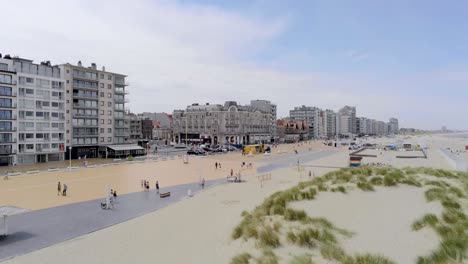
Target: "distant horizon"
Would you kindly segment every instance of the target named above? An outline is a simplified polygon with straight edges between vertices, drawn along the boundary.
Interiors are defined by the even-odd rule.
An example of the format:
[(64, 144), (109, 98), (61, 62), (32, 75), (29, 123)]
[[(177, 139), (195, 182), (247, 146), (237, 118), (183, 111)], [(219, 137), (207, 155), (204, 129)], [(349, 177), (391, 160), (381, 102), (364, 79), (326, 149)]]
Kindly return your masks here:
[[(15, 12), (3, 12), (4, 20), (12, 22), (0, 32), (0, 36), (5, 40), (0, 53), (31, 59), (37, 63), (46, 60), (56, 64), (82, 62), (86, 67), (95, 62), (100, 69), (104, 64), (108, 71), (128, 75), (130, 108), (132, 112), (168, 112), (185, 107), (194, 102), (220, 102), (234, 100), (244, 104), (254, 99), (269, 100), (278, 105), (278, 116), (287, 116), (292, 107), (304, 105), (336, 110), (346, 105), (357, 106), (357, 116), (386, 121), (391, 117), (399, 118), (400, 126), (428, 130), (438, 130), (443, 126), (455, 130), (468, 130), (468, 88), (468, 31), (467, 2), (463, 1), (447, 3), (423, 0), (382, 2), (359, 1), (347, 3), (320, 0), (287, 2), (276, 0), (231, 1), (195, 0), (142, 0), (131, 2), (121, 0), (96, 2), (91, 0), (71, 1), (50, 0), (46, 1), (19, 0), (2, 3), (3, 10), (21, 10), (21, 20)], [(115, 16), (123, 10), (126, 16)]]

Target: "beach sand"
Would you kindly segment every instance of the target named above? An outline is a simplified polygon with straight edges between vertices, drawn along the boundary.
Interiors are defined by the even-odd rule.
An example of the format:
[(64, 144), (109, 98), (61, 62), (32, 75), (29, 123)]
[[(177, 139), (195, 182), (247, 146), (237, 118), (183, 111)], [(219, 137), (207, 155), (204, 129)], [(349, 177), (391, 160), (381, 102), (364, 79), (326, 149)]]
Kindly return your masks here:
[[(241, 239), (235, 241), (231, 240), (231, 232), (240, 221), (242, 211), (253, 209), (274, 192), (287, 189), (308, 178), (306, 172), (299, 173), (294, 167), (273, 171), (271, 180), (264, 183), (262, 188), (255, 175), (246, 176), (247, 182), (224, 184), (204, 191), (197, 195), (150, 214), (89, 234), (5, 261), (4, 264), (17, 263), (111, 263), (115, 264), (156, 262), (167, 263), (229, 263), (233, 256), (251, 250), (254, 245), (251, 241), (245, 242)], [(310, 215), (327, 217), (338, 226), (356, 233), (353, 237), (342, 242), (345, 249), (351, 252), (360, 252), (381, 253), (401, 263), (414, 263), (415, 256), (427, 254), (438, 245), (438, 237), (431, 230), (411, 231), (411, 222), (426, 213), (441, 211), (439, 206), (425, 201), (421, 189), (401, 187), (381, 189), (374, 193), (355, 191), (345, 195), (340, 193), (320, 193), (317, 199), (306, 204), (296, 204), (307, 210)], [(427, 138), (430, 145), (428, 159), (390, 159), (391, 166), (400, 167), (411, 165), (450, 168), (450, 164), (436, 151), (435, 142), (444, 144), (433, 138)], [(349, 151), (345, 148), (335, 154), (310, 162), (305, 165), (336, 166), (347, 166)], [(318, 176), (334, 169), (308, 167)], [(137, 164), (128, 166), (128, 174), (133, 172), (145, 164)], [(136, 191), (139, 187), (139, 177), (131, 184)], [(233, 161), (226, 155), (222, 162), (233, 162), (238, 164), (239, 160)], [(393, 141), (394, 139), (376, 139), (376, 141)], [(207, 158), (209, 166), (213, 166), (214, 161)], [(415, 142), (422, 139), (415, 137), (410, 139)], [(375, 162), (388, 162), (378, 158)], [(197, 181), (195, 173), (191, 180)], [(289, 248), (282, 249), (287, 254)], [(114, 168), (122, 171), (120, 166)], [(322, 261), (318, 263), (330, 263)], [(285, 259), (279, 262), (284, 263)]]

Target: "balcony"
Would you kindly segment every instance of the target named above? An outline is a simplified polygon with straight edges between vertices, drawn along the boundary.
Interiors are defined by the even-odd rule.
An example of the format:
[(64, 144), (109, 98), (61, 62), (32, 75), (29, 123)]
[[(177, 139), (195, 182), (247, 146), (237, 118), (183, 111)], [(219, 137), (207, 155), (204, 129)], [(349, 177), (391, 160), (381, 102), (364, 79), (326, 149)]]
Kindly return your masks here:
[(16, 85), (17, 84), (16, 80), (12, 80), (11, 82), (4, 82), (0, 80), (0, 84), (12, 85)]
[(85, 104), (73, 103), (73, 107), (82, 108), (87, 108), (98, 109), (98, 108), (97, 104), (96, 106), (87, 105)]
[(15, 132), (16, 132), (16, 127), (0, 127), (0, 133)]
[(17, 97), (17, 93), (15, 92), (11, 92), (13, 93), (0, 93), (0, 96), (3, 97)]
[(89, 114), (81, 113), (73, 113), (72, 116), (75, 117), (90, 118), (98, 118), (98, 114), (97, 113), (93, 115)]
[[(124, 112), (126, 110), (122, 108), (114, 108), (114, 111), (120, 111)], [(122, 118), (123, 118), (123, 117), (122, 116)]]
[(114, 89), (114, 93), (117, 94), (127, 95), (130, 93), (128, 91), (124, 90)]
[(11, 155), (16, 154), (16, 151), (12, 149), (0, 149), (0, 155)]
[(129, 103), (129, 100), (124, 98), (114, 98), (115, 103)]
[(100, 126), (97, 124), (74, 124), (71, 126), (76, 127), (92, 127), (94, 128)]
[(82, 98), (89, 99), (93, 99), (98, 100), (98, 96), (97, 94), (95, 95), (87, 94), (79, 93), (75, 93), (74, 92), (73, 97)]
[(7, 108), (9, 109), (16, 108), (16, 103), (12, 103), (10, 104), (0, 104), (0, 108)]
[(8, 139), (6, 140), (0, 140), (0, 144), (10, 144), (15, 143), (18, 141), (15, 139)]
[(0, 116), (0, 120), (15, 120), (18, 118), (14, 115), (12, 116)]

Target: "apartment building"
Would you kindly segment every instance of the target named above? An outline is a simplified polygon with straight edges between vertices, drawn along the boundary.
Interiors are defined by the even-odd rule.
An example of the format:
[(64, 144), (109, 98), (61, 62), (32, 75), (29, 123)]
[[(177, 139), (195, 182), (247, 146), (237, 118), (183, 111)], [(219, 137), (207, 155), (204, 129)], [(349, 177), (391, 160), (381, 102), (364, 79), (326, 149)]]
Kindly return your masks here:
[(127, 93), (127, 83), (124, 81), (127, 76), (107, 71), (103, 65), (102, 70), (97, 70), (97, 66), (94, 62), (88, 67), (83, 66), (80, 60), (77, 65), (67, 64), (60, 65), (65, 81), (66, 97), (66, 117), (67, 121), (66, 128), (66, 143), (71, 145), (71, 150), (67, 149), (71, 154), (72, 159), (80, 157), (87, 157), (92, 158), (107, 155), (107, 147), (113, 145), (129, 143), (130, 134), (128, 121), (125, 114), (126, 109), (124, 105), (128, 102), (125, 96)]
[(343, 135), (347, 135), (356, 134), (356, 107), (345, 106), (339, 110), (337, 116), (337, 126), (338, 134)]
[(10, 59), (4, 59), (0, 57), (0, 166), (6, 166), (14, 164), (17, 160), (15, 158), (17, 150), (17, 136), (16, 132), (17, 124), (17, 112), (16, 107), (17, 101), (17, 86), (16, 88), (17, 78), (16, 73), (13, 69), (13, 61)]
[(127, 114), (130, 130), (130, 140), (129, 138), (130, 143), (138, 143), (142, 138), (142, 124), (141, 119), (138, 118), (135, 114), (131, 113)]
[(59, 66), (52, 66), (49, 61), (34, 64), (32, 60), (8, 56), (0, 58), (0, 165), (27, 164), (64, 160), (65, 142), (65, 98), (64, 81), (61, 77), (61, 72)]
[(399, 132), (399, 122), (397, 118), (389, 118), (389, 124), (388, 122), (389, 129), (388, 127), (389, 133), (396, 134)]
[(319, 134), (319, 129), (320, 123), (319, 121), (320, 109), (316, 107), (313, 107), (305, 106), (304, 105), (300, 107), (296, 107), (292, 110), (290, 110), (290, 117), (291, 121), (305, 121), (308, 126), (309, 132), (308, 130), (308, 135), (309, 139), (317, 139), (320, 137)]

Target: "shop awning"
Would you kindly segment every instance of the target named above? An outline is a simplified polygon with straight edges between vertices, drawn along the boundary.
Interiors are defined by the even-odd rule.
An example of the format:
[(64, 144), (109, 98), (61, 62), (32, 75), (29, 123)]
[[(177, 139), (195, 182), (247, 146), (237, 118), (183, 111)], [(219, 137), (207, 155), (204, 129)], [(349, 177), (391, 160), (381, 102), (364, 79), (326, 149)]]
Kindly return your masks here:
[(111, 145), (107, 147), (115, 151), (119, 151), (136, 150), (144, 150), (144, 148), (140, 146), (136, 145)]

